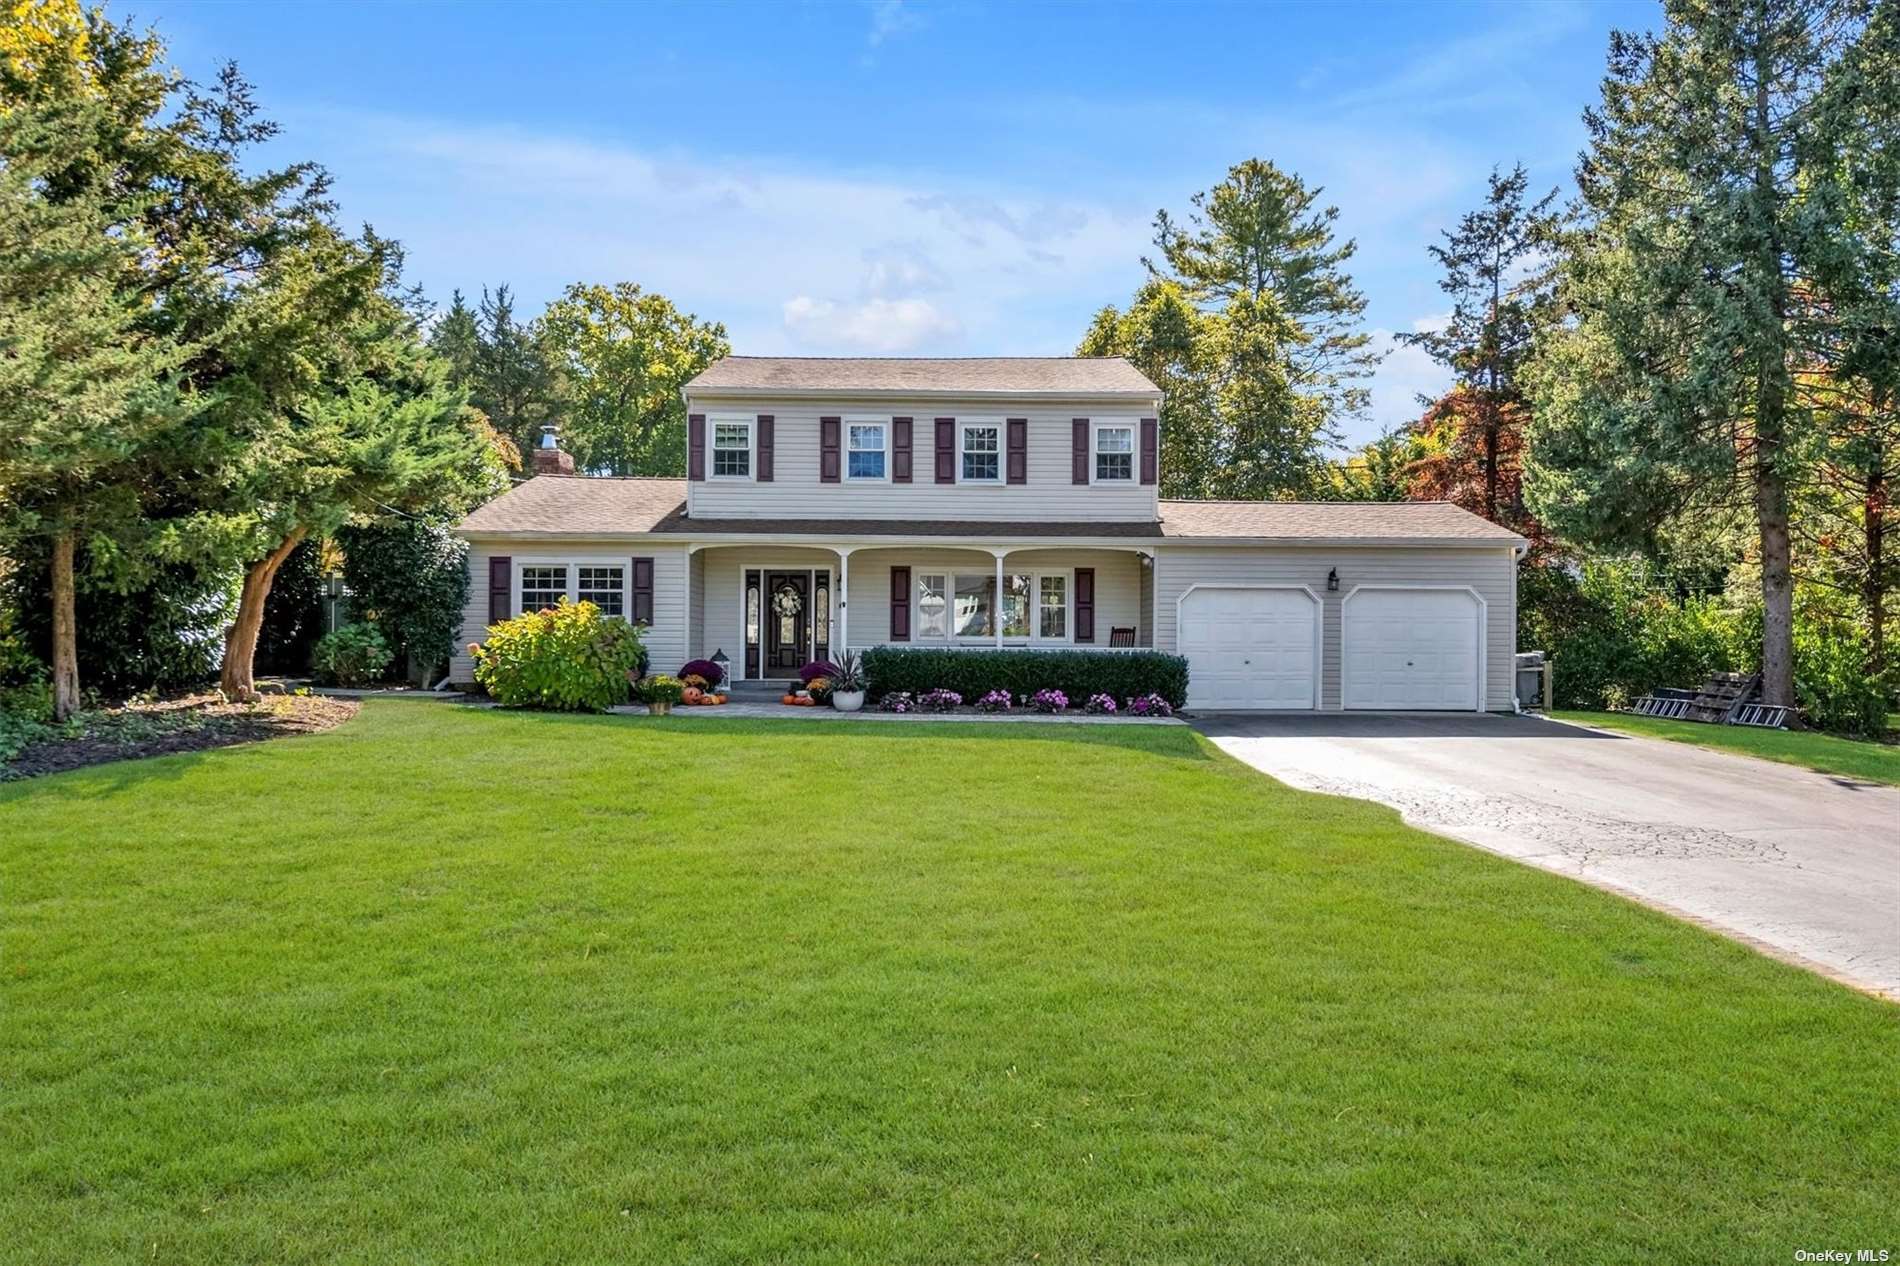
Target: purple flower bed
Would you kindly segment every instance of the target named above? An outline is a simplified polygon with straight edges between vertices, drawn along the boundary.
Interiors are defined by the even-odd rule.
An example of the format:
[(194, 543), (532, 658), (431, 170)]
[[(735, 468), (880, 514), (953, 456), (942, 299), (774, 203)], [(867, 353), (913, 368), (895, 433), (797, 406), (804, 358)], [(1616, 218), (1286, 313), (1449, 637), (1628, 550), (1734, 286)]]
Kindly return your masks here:
[(918, 710), (936, 713), (948, 713), (963, 705), (963, 697), (955, 691), (943, 689), (935, 689), (918, 696), (915, 702)]
[(1104, 693), (1092, 694), (1084, 706), (1084, 712), (1093, 715), (1116, 715), (1119, 711), (1116, 701), (1111, 695)]
[(979, 698), (974, 705), (977, 711), (987, 713), (997, 713), (1010, 711), (1014, 703), (1008, 691), (998, 689), (990, 691)]
[(1128, 715), (1144, 717), (1170, 717), (1174, 714), (1171, 705), (1158, 694), (1152, 694), (1130, 699), (1127, 706)]
[(686, 663), (680, 669), (677, 675), (682, 679), (688, 676), (697, 676), (703, 679), (709, 687), (716, 687), (722, 682), (724, 674), (719, 665), (708, 659), (697, 659)]
[(800, 679), (807, 685), (815, 679), (820, 677), (831, 678), (837, 676), (839, 671), (837, 666), (827, 661), (815, 660), (806, 664), (800, 671)]
[(885, 696), (878, 705), (882, 711), (903, 714), (919, 710), (918, 701), (908, 692), (893, 692)]
[(1066, 710), (1070, 703), (1065, 693), (1059, 690), (1046, 688), (1036, 692), (1027, 702), (1038, 713), (1053, 714)]

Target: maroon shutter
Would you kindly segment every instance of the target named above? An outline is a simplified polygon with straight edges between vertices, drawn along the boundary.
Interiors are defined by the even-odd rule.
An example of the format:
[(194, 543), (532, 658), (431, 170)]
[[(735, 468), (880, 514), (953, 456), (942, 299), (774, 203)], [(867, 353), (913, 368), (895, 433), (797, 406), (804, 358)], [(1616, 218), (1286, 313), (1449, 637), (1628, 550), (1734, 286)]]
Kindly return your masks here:
[(935, 481), (939, 484), (954, 484), (956, 477), (955, 460), (954, 418), (935, 418)]
[(1027, 484), (1027, 418), (1009, 418), (1007, 422), (1007, 473), (1006, 480), (1008, 484), (1016, 485)]
[(892, 566), (890, 574), (890, 641), (910, 641), (910, 604), (911, 570), (908, 566)]
[(702, 482), (705, 478), (705, 418), (703, 414), (690, 414), (689, 419), (689, 480)]
[(909, 417), (893, 417), (892, 422), (892, 482), (897, 483), (912, 483), (913, 457), (913, 419)]
[(820, 478), (822, 482), (838, 483), (841, 477), (840, 432), (840, 417), (820, 417)]
[(756, 443), (757, 450), (756, 467), (756, 480), (762, 482), (772, 482), (774, 478), (774, 455), (775, 421), (774, 415), (758, 415)]
[(1094, 621), (1094, 602), (1095, 572), (1093, 568), (1077, 568), (1074, 573), (1075, 589), (1075, 640), (1079, 643), (1091, 643), (1095, 640)]
[(497, 556), (489, 558), (488, 624), (493, 625), (509, 618), (512, 592), (512, 559), (507, 556)]
[(654, 559), (650, 557), (632, 557), (632, 574), (630, 619), (632, 623), (651, 625), (653, 621), (654, 601)]
[(1090, 454), (1089, 423), (1088, 418), (1073, 418), (1072, 423), (1072, 484), (1085, 485), (1090, 482), (1089, 459)]
[(1145, 485), (1153, 485), (1157, 483), (1158, 475), (1158, 421), (1154, 418), (1143, 418), (1140, 422), (1140, 482)]

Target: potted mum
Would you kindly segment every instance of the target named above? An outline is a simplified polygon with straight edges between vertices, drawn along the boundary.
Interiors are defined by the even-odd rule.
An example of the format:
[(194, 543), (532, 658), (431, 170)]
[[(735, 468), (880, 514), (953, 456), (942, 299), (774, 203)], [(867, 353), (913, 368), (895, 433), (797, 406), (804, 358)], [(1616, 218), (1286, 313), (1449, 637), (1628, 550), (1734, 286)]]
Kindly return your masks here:
[(668, 675), (654, 675), (638, 683), (641, 700), (648, 705), (650, 715), (661, 716), (669, 715), (673, 706), (681, 701), (686, 686), (678, 679)]
[(854, 652), (844, 652), (833, 666), (834, 670), (829, 679), (831, 704), (837, 710), (843, 712), (855, 712), (861, 710), (865, 699), (866, 683), (860, 655)]

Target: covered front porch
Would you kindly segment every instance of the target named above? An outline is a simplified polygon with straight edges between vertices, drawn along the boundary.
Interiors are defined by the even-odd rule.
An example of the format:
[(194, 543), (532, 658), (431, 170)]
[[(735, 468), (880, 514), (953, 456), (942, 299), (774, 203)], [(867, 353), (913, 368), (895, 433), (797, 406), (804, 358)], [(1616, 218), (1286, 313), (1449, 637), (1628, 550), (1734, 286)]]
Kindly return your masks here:
[(1039, 544), (785, 545), (694, 542), (688, 546), (689, 657), (726, 655), (734, 681), (788, 681), (809, 661), (832, 658), (842, 647), (857, 651), (884, 645), (960, 648), (976, 651), (1015, 648), (1125, 650), (1152, 646), (1154, 575), (1151, 551), (1130, 547), (1076, 547)]

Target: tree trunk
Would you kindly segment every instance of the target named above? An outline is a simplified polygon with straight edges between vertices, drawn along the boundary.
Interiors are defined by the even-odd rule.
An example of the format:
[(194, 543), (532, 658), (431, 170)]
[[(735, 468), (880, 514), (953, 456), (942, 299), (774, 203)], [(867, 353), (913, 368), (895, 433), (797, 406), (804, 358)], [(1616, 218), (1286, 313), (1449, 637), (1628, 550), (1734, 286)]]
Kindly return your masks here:
[(1866, 568), (1863, 583), (1863, 598), (1869, 626), (1868, 674), (1877, 679), (1883, 679), (1886, 669), (1884, 638), (1885, 577), (1884, 572), (1884, 534), (1887, 497), (1883, 456), (1876, 459), (1867, 475), (1863, 504), (1865, 559)]
[(266, 603), (276, 572), (308, 532), (300, 526), (264, 559), (250, 566), (245, 573), (236, 616), (228, 631), (219, 687), (227, 699), (248, 702), (259, 698), (254, 684), (253, 661)]
[(1794, 705), (1794, 672), (1792, 646), (1792, 584), (1788, 497), (1785, 478), (1775, 462), (1782, 442), (1782, 399), (1764, 374), (1755, 457), (1755, 499), (1760, 542), (1763, 609), (1762, 677), (1764, 703), (1788, 706)]
[(52, 636), (52, 657), (55, 719), (64, 721), (80, 708), (80, 693), (77, 660), (74, 567), (75, 543), (71, 529), (64, 529), (54, 537), (51, 564)]

